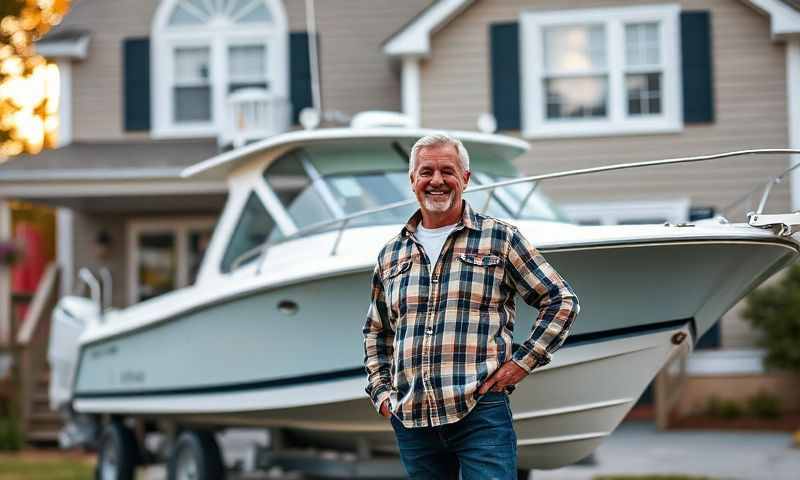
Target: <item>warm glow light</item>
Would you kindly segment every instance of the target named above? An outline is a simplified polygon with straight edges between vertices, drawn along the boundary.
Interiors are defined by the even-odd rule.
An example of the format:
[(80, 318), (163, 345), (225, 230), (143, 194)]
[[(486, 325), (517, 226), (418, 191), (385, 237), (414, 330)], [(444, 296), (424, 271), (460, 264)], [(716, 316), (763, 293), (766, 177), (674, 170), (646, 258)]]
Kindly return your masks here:
[(69, 9), (70, 0), (16, 0), (8, 8), (4, 7), (5, 17), (0, 18), (0, 159), (22, 153), (37, 153), (44, 148), (55, 147), (59, 127), (60, 75), (56, 65), (47, 63), (45, 59), (35, 53), (33, 42), (39, 39), (54, 25), (58, 24)]

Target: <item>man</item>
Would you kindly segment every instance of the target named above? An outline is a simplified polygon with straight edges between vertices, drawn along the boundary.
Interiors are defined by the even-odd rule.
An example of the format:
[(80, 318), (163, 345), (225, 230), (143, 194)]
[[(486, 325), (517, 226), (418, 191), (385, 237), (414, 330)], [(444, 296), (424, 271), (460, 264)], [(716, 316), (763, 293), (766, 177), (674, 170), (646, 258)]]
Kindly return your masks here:
[[(458, 479), (459, 468), (463, 479), (516, 479), (516, 441), (507, 394), (536, 367), (550, 362), (551, 355), (564, 341), (580, 307), (571, 288), (513, 226), (473, 211), (462, 195), (470, 177), (468, 153), (461, 142), (443, 133), (420, 138), (411, 150), (409, 170), (411, 186), (420, 207), (400, 233), (381, 249), (373, 277), (371, 302), (364, 328), (365, 367), (369, 378), (366, 390), (380, 415), (391, 417), (404, 467), (413, 479)], [(514, 292), (540, 312), (530, 337), (512, 354), (512, 337), (515, 311)]]

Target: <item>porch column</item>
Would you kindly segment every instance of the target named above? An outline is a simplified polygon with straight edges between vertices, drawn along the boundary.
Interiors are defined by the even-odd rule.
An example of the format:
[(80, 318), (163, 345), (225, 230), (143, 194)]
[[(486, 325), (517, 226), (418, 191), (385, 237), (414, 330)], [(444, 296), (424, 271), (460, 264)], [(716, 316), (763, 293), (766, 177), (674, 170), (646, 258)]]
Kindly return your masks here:
[(61, 271), (60, 284), (60, 296), (68, 295), (72, 293), (73, 282), (75, 277), (74, 246), (73, 212), (67, 208), (59, 207), (56, 211), (56, 238), (57, 246), (56, 251), (58, 264)]
[(421, 120), (420, 78), (420, 60), (418, 57), (408, 56), (402, 58), (402, 76), (401, 80), (402, 106), (403, 113), (409, 117), (412, 121), (414, 126), (420, 126)]
[[(11, 326), (11, 312), (12, 308), (11, 299), (11, 277), (9, 268), (0, 268), (0, 346), (6, 346), (10, 344)], [(11, 211), (9, 202), (4, 199), (0, 198), (0, 241), (6, 241), (11, 240), (12, 236), (11, 227)]]

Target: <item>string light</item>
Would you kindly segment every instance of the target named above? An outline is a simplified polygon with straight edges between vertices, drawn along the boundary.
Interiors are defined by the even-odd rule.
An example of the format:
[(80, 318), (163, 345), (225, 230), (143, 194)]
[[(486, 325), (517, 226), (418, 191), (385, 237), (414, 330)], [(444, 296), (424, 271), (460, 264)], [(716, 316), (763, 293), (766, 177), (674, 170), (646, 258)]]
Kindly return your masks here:
[(36, 54), (33, 44), (53, 27), (59, 23), (70, 8), (70, 0), (12, 0), (0, 2), (0, 159), (24, 153), (36, 154), (44, 148), (53, 148), (57, 142), (59, 97), (59, 73), (56, 65), (47, 63), (46, 59)]

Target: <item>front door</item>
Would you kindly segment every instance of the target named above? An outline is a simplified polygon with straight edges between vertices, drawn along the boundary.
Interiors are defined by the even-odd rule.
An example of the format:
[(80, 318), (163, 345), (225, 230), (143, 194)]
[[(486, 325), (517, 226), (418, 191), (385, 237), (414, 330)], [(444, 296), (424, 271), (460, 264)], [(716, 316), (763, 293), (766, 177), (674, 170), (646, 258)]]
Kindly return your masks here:
[(133, 220), (128, 224), (129, 262), (129, 290), (128, 294), (130, 305), (194, 283), (207, 246), (213, 231), (215, 218), (165, 218), (141, 220)]

